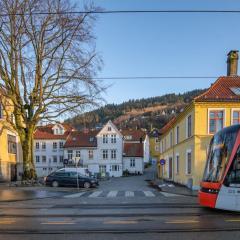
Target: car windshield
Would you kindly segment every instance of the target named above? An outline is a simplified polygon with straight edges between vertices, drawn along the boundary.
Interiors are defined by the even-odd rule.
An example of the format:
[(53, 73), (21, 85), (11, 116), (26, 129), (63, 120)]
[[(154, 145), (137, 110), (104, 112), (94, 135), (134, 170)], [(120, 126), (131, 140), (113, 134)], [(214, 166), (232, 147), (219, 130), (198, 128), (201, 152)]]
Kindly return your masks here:
[(236, 139), (237, 133), (238, 132), (234, 129), (230, 129), (232, 130), (224, 131), (224, 130), (217, 133), (212, 139), (210, 144), (207, 162), (204, 174), (203, 181), (208, 182), (218, 182), (222, 180), (224, 172), (232, 152), (233, 147)]

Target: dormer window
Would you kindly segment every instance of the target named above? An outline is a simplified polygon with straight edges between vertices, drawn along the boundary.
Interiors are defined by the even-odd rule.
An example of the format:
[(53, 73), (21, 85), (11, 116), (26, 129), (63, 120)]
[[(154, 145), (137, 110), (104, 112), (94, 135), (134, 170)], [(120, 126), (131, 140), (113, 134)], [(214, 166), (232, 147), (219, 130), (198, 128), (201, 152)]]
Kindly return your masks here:
[(238, 96), (240, 96), (240, 87), (232, 87), (230, 88), (233, 93)]
[(91, 142), (95, 141), (94, 140), (94, 137), (90, 137), (89, 140)]
[(59, 133), (58, 134), (59, 130), (58, 132), (59, 129), (55, 129), (55, 134), (58, 135)]

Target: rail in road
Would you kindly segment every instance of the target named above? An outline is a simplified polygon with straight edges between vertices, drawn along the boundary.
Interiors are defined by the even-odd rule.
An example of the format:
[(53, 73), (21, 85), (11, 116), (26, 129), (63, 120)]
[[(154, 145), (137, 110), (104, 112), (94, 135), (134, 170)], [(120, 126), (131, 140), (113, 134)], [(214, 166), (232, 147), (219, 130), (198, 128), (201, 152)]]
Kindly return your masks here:
[(157, 204), (127, 204), (75, 205), (70, 208), (65, 205), (58, 205), (42, 208), (25, 207), (8, 209), (4, 208), (0, 208), (0, 232), (3, 234), (56, 234), (95, 233), (140, 233), (187, 232), (202, 232), (235, 231), (240, 231), (240, 214), (231, 212), (220, 211), (204, 209), (194, 204), (164, 204), (161, 203)]

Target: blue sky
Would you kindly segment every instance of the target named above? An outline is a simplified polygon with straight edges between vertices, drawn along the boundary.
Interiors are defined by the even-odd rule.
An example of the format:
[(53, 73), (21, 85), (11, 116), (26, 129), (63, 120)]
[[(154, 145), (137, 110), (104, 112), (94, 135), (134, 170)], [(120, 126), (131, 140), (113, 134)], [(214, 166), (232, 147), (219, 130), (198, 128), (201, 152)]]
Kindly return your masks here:
[[(96, 24), (95, 30), (96, 36), (96, 46), (98, 51), (102, 56), (104, 63), (103, 69), (98, 75), (98, 77), (149, 76), (218, 76), (226, 74), (226, 56), (229, 50), (234, 49), (240, 49), (240, 14), (167, 14), (128, 14), (100, 15)], [(214, 79), (157, 79), (151, 80), (147, 79), (145, 80), (104, 80), (105, 84), (111, 85), (103, 96), (108, 103), (118, 103), (131, 99), (151, 97), (173, 92), (177, 93), (199, 88), (205, 88), (210, 86)], [(236, 10), (240, 10), (240, 1), (232, 0), (94, 0), (96, 5), (102, 7), (106, 10), (128, 10), (185, 9), (195, 9)]]

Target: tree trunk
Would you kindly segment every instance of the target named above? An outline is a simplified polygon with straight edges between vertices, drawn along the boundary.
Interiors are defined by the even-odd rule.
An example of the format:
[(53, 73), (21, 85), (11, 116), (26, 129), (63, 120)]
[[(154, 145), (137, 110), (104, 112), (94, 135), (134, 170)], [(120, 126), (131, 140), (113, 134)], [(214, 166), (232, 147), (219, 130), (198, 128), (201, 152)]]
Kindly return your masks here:
[(22, 146), (23, 156), (23, 179), (25, 180), (30, 179), (34, 179), (37, 177), (36, 174), (33, 158), (33, 128), (26, 128), (24, 133), (23, 135), (25, 136), (20, 136)]

